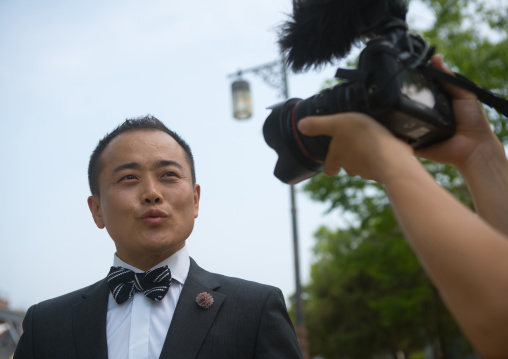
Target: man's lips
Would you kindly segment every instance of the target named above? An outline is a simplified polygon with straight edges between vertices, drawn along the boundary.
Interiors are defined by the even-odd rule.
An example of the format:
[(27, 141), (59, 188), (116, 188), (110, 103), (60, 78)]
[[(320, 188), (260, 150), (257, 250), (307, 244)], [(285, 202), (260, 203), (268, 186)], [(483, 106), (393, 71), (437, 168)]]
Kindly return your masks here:
[(168, 216), (164, 211), (156, 209), (152, 209), (143, 213), (140, 218), (146, 223), (149, 224), (153, 225), (157, 225), (163, 222)]

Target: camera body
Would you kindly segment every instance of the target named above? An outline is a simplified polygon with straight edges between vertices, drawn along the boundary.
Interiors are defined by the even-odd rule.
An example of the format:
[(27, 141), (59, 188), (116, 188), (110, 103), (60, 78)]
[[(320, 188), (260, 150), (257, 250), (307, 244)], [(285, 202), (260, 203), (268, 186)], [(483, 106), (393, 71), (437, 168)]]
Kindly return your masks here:
[(338, 69), (336, 77), (345, 81), (332, 88), (323, 91), (305, 100), (291, 99), (271, 107), (272, 111), (264, 123), (263, 132), (267, 144), (275, 150), (279, 156), (274, 173), (281, 181), (290, 184), (296, 184), (322, 171), (330, 139), (326, 136), (311, 137), (302, 135), (297, 129), (298, 121), (307, 116), (332, 114), (344, 112), (361, 112), (369, 115), (384, 125), (396, 136), (407, 142), (415, 149), (425, 147), (450, 137), (455, 133), (455, 127), (450, 98), (437, 81), (426, 69), (430, 66), (429, 61), (433, 51), (429, 49), (422, 38), (407, 31), (407, 26), (404, 21), (396, 19), (383, 25), (383, 31), (368, 42), (360, 55), (357, 70)]

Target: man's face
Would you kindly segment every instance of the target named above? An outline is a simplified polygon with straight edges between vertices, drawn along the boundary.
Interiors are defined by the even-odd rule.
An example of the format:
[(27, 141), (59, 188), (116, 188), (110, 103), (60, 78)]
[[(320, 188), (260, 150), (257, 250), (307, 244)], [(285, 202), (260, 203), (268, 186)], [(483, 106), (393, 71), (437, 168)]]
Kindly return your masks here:
[(129, 130), (112, 140), (101, 155), (102, 167), (99, 176), (99, 184), (100, 196), (91, 196), (87, 200), (96, 225), (101, 229), (105, 227), (115, 243), (118, 256), (125, 262), (143, 270), (147, 270), (182, 248), (193, 229), (195, 219), (198, 215), (200, 187), (192, 184), (191, 172), (184, 149), (169, 135), (160, 130)]

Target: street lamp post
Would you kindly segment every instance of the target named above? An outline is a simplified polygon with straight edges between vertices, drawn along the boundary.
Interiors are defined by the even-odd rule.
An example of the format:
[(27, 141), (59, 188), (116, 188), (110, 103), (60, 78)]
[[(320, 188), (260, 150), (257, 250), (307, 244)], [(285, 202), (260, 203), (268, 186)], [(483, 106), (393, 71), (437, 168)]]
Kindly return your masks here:
[[(289, 99), (287, 76), (287, 69), (285, 63), (284, 52), (281, 59), (273, 62), (244, 70), (240, 70), (236, 73), (228, 76), (237, 78), (232, 84), (233, 106), (233, 114), (236, 119), (242, 120), (250, 118), (252, 113), (250, 94), (250, 85), (240, 76), (247, 73), (252, 73), (261, 77), (268, 85), (279, 90), (281, 96), (285, 99)], [(291, 211), (294, 257), (294, 264), (296, 291), (295, 297), (296, 317), (296, 331), (303, 359), (309, 359), (306, 327), (305, 325), (299, 259), (298, 238), (297, 215), (295, 190), (294, 185), (290, 184)]]

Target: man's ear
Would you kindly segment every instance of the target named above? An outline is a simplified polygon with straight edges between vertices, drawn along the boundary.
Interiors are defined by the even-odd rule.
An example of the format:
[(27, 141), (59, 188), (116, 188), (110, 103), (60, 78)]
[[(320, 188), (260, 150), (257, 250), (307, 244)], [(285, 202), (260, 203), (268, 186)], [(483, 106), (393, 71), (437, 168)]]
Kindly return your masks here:
[(98, 197), (99, 196), (93, 195), (95, 196), (89, 196), (87, 200), (89, 208), (95, 223), (96, 224), (98, 228), (102, 229), (105, 227), (100, 208), (100, 201)]
[(194, 201), (194, 215), (196, 219), (198, 216), (199, 209), (200, 191), (200, 186), (201, 185), (197, 184), (195, 185), (194, 186), (194, 195), (193, 193)]

